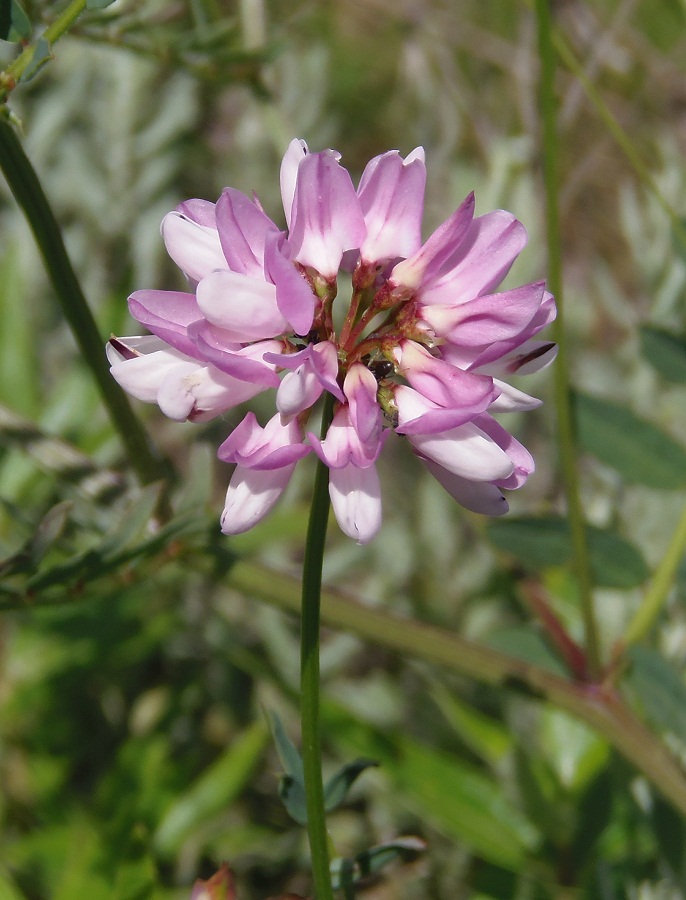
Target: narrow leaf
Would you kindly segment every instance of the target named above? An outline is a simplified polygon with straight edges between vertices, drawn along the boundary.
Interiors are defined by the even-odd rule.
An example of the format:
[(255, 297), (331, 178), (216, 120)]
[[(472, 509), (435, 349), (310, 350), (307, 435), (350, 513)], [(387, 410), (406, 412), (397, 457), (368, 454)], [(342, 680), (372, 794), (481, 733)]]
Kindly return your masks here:
[[(0, 39), (7, 40), (11, 42), (25, 41), (29, 39), (31, 35), (32, 29), (31, 23), (19, 0), (11, 0), (11, 4), (9, 4), (9, 11), (10, 25), (6, 33), (0, 34)], [(3, 25), (7, 19), (6, 2), (3, 2)]]
[(656, 426), (636, 416), (626, 408), (602, 399), (577, 393), (574, 402), (575, 413), (579, 440), (581, 447), (615, 470), (628, 482), (656, 488), (672, 489), (686, 485), (686, 450), (672, 438)]
[(426, 843), (418, 837), (409, 836), (404, 838), (400, 838), (382, 845), (375, 846), (357, 855), (354, 861), (358, 864), (362, 876), (375, 874), (391, 862), (399, 858), (404, 860), (412, 857), (426, 849)]
[(654, 725), (662, 730), (671, 732), (686, 742), (686, 684), (682, 673), (677, 671), (672, 665), (655, 651), (645, 646), (634, 646), (627, 652), (633, 665), (626, 680), (641, 702), (646, 716)]
[[(526, 566), (536, 570), (565, 565), (572, 560), (571, 536), (568, 522), (559, 516), (502, 519), (490, 522), (487, 527), (487, 536), (496, 547), (513, 555)], [(591, 565), (596, 584), (603, 587), (630, 588), (641, 584), (649, 576), (649, 569), (639, 550), (614, 531), (587, 526), (587, 535)]]
[(641, 350), (645, 358), (658, 372), (662, 377), (671, 382), (681, 384), (686, 383), (686, 337), (675, 335), (670, 332), (650, 326), (645, 326), (640, 329)]
[(158, 849), (165, 854), (174, 854), (184, 841), (196, 828), (205, 824), (209, 818), (227, 809), (242, 791), (260, 760), (270, 734), (263, 722), (258, 720), (243, 731), (224, 754), (204, 771), (185, 793), (176, 799), (163, 818), (155, 836), (155, 843)]
[(378, 762), (370, 759), (360, 758), (342, 767), (327, 783), (324, 789), (325, 808), (327, 812), (334, 810), (344, 801), (349, 789), (362, 772), (368, 768), (378, 766)]
[(30, 62), (22, 74), (20, 80), (25, 83), (31, 80), (52, 57), (50, 43), (41, 37), (36, 44)]
[(305, 787), (302, 780), (297, 780), (291, 776), (286, 774), (280, 778), (278, 790), (278, 794), (288, 813), (294, 821), (303, 826), (306, 826), (308, 820)]
[(304, 783), (303, 767), (302, 759), (298, 750), (287, 735), (284, 729), (278, 714), (272, 711), (269, 715), (271, 731), (276, 747), (279, 758), (284, 768), (285, 773), (297, 781)]

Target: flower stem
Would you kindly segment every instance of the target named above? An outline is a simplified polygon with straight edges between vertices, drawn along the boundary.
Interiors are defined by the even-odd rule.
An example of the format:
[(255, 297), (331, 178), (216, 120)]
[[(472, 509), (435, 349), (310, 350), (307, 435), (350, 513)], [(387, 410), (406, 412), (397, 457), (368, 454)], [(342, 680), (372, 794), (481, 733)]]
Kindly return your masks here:
[[(316, 900), (333, 900), (329, 862), (328, 839), (326, 828), (321, 763), (319, 691), (320, 687), (319, 642), (322, 570), (330, 500), (328, 490), (328, 467), (319, 459), (316, 471), (303, 568), (301, 620), (301, 711), (302, 751), (310, 848)], [(322, 417), (321, 436), (323, 440), (333, 417), (333, 396), (327, 393)]]
[(588, 673), (591, 680), (598, 680), (601, 668), (598, 633), (593, 601), (591, 572), (576, 462), (576, 447), (570, 398), (566, 335), (564, 325), (564, 314), (561, 249), (558, 202), (557, 151), (556, 116), (557, 108), (554, 86), (555, 58), (552, 41), (552, 27), (549, 0), (536, 0), (535, 5), (537, 19), (540, 66), (540, 97), (543, 133), (543, 158), (546, 204), (546, 222), (548, 257), (548, 284), (556, 299), (557, 317), (554, 325), (555, 337), (559, 347), (555, 368), (554, 388), (558, 425), (561, 468), (566, 490), (567, 504), (573, 550), (574, 569), (577, 579), (585, 631), (585, 645)]
[[(388, 648), (410, 659), (417, 659), (470, 677), (482, 682), (522, 692), (542, 701), (547, 701), (579, 718), (604, 737), (648, 778), (674, 808), (686, 816), (686, 780), (679, 761), (662, 741), (637, 719), (618, 693), (608, 686), (581, 683), (563, 678), (544, 668), (432, 626), (358, 602), (347, 595), (326, 589), (322, 597), (322, 618), (330, 627), (355, 634), (375, 645)], [(252, 562), (239, 560), (231, 569), (227, 580), (233, 587), (277, 607), (298, 613), (298, 582), (281, 572), (272, 572)]]
[(104, 343), (67, 254), (59, 227), (37, 176), (14, 130), (5, 117), (0, 112), (0, 167), (17, 202), (24, 212), (44, 261), (56, 295), (84, 359), (96, 382), (114, 425), (126, 448), (130, 463), (142, 483), (150, 483), (159, 479), (168, 471), (161, 458), (152, 447), (145, 432), (134, 414), (126, 397), (110, 375), (103, 348)]

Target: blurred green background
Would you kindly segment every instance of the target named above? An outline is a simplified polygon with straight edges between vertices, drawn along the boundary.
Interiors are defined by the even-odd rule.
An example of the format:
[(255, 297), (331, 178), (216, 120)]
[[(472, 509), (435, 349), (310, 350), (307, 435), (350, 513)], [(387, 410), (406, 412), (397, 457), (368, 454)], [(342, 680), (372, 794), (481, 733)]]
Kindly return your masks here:
[[(233, 553), (294, 577), (300, 569), (313, 465), (306, 459), (276, 513), (252, 532), (230, 540), (219, 535), (218, 518), (230, 472), (214, 451), (246, 409), (204, 426), (168, 422), (156, 408), (135, 405), (155, 441), (178, 469), (172, 522), (159, 533), (150, 530), (155, 493), (137, 488), (87, 369), (80, 361), (27, 226), (0, 177), (0, 560), (0, 855), (0, 900), (188, 898), (192, 881), (230, 862), (245, 900), (308, 890), (306, 839), (277, 799), (279, 766), (264, 712), (274, 708), (297, 741), (298, 632), (296, 619), (230, 586)], [(334, 146), (356, 179), (369, 158), (390, 148), (427, 150), (426, 235), (474, 189), (479, 213), (506, 207), (526, 224), (531, 241), (507, 280), (511, 286), (545, 276), (535, 19), (527, 2), (472, 0), (272, 0), (118, 0), (105, 10), (86, 12), (41, 73), (13, 93), (10, 106), (24, 125), (24, 145), (58, 217), (69, 252), (103, 335), (138, 333), (125, 304), (134, 288), (179, 288), (182, 278), (166, 255), (158, 230), (163, 214), (189, 196), (215, 200), (225, 184), (258, 194), (268, 214), (279, 217), (278, 165), (290, 138), (302, 136), (313, 150)], [(512, 690), (489, 687), (326, 629), (323, 648), (326, 771), (359, 754), (378, 759), (329, 823), (338, 851), (349, 855), (403, 833), (427, 839), (428, 852), (372, 884), (360, 895), (375, 900), (398, 898), (677, 898), (686, 896), (686, 826), (604, 739), (565, 714)], [(602, 532), (595, 549), (598, 614), (607, 653), (627, 625), (683, 507), (686, 469), (685, 257), (656, 198), (639, 180), (575, 77), (561, 67), (558, 75), (562, 234), (570, 350), (575, 388), (628, 410), (616, 428), (640, 439), (634, 416), (661, 429), (627, 461), (606, 454), (608, 407), (581, 400), (582, 490), (587, 519)], [(385, 525), (373, 544), (360, 548), (331, 528), (325, 581), (377, 607), (403, 613), (560, 670), (527, 611), (527, 584), (541, 583), (571, 634), (581, 639), (582, 626), (566, 540), (554, 518), (563, 512), (549, 371), (526, 381), (525, 389), (547, 400), (541, 409), (507, 423), (537, 458), (538, 473), (510, 501), (514, 516), (539, 516), (529, 528), (490, 523), (459, 508), (427, 477), (399, 440), (389, 444), (381, 463)], [(568, 0), (554, 4), (555, 23), (676, 210), (686, 210), (686, 8), (681, 0)], [(686, 760), (686, 572), (683, 568), (665, 614), (627, 683), (628, 695)], [(33, 26), (52, 20), (64, 4), (23, 2)], [(2, 43), (0, 64), (10, 63), (18, 48)], [(250, 407), (266, 415), (273, 399), (261, 397)]]

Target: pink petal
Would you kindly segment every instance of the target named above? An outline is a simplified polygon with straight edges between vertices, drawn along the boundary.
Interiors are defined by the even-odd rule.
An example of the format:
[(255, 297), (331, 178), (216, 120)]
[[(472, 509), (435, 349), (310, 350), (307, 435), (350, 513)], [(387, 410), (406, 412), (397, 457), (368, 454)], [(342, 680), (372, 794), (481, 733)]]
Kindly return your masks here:
[(358, 189), (360, 204), (364, 216), (367, 232), (361, 251), (362, 260), (372, 263), (401, 257), (406, 258), (417, 252), (421, 244), (421, 224), (423, 212), (426, 171), (423, 148), (418, 148), (403, 160), (397, 151), (391, 151), (371, 160), (364, 170)]
[(195, 372), (200, 367), (197, 362), (167, 348), (152, 351), (133, 358), (111, 362), (111, 374), (125, 391), (137, 399), (150, 403), (156, 403), (159, 390), (164, 381), (178, 373), (186, 374)]
[(423, 281), (432, 279), (446, 259), (452, 256), (461, 245), (472, 224), (475, 204), (473, 192), (463, 202), (451, 217), (436, 229), (419, 251), (393, 268), (391, 275), (392, 283), (412, 289), (418, 288)]
[(377, 393), (378, 385), (373, 374), (362, 363), (353, 363), (345, 377), (343, 391), (349, 402), (349, 412), (350, 422), (362, 443), (375, 446), (380, 439), (383, 420), (382, 414), (377, 399)]
[(360, 543), (367, 543), (378, 533), (382, 519), (381, 497), (379, 480), (375, 467), (359, 468), (351, 464), (344, 467), (330, 470), (329, 491), (333, 509), (339, 526), (345, 534)]
[(216, 230), (216, 209), (215, 204), (209, 201), (202, 199), (193, 198), (183, 202), (177, 206), (175, 211), (183, 217), (201, 226), (214, 230)]
[(360, 247), (366, 234), (364, 220), (357, 196), (348, 172), (340, 166), (334, 153), (327, 151), (321, 153), (309, 154), (301, 161), (297, 171), (297, 180), (289, 236), (294, 258), (305, 266), (311, 267), (326, 279), (333, 279), (338, 272), (343, 252)]
[(245, 532), (252, 528), (268, 514), (279, 499), (289, 481), (296, 465), (270, 470), (246, 469), (238, 465), (234, 471), (227, 491), (224, 509), (221, 518), (221, 529), (224, 534), (233, 535)]
[(265, 272), (275, 287), (276, 304), (283, 318), (288, 322), (295, 333), (299, 335), (306, 335), (311, 329), (318, 300), (309, 283), (290, 259), (285, 256), (276, 237), (267, 243), (265, 255)]
[(496, 210), (474, 220), (470, 228), (456, 252), (445, 260), (434, 281), (421, 290), (421, 302), (425, 304), (455, 305), (472, 299), (495, 288), (504, 278), (517, 256), (526, 244), (527, 238), (525, 227), (508, 212)]
[(488, 415), (482, 415), (474, 423), (507, 454), (513, 465), (513, 472), (508, 476), (497, 480), (498, 486), (509, 489), (515, 489), (521, 487), (526, 481), (528, 477), (535, 469), (535, 463), (529, 451), (498, 423)]
[(493, 370), (494, 373), (526, 375), (542, 370), (553, 362), (557, 354), (558, 348), (556, 344), (546, 341), (535, 341), (531, 340), (524, 343), (506, 355), (496, 363), (489, 366), (489, 370)]
[(313, 370), (311, 366), (304, 364), (287, 373), (282, 379), (276, 395), (276, 406), (280, 414), (285, 417), (292, 417), (312, 407), (324, 390), (322, 385)]
[(432, 328), (437, 337), (443, 337), (462, 346), (482, 347), (487, 344), (508, 340), (519, 335), (531, 322), (541, 305), (544, 294), (544, 282), (526, 285), (501, 293), (481, 296), (463, 303), (448, 306), (432, 305), (421, 307), (421, 315)]
[(244, 347), (227, 341), (221, 331), (203, 320), (190, 326), (188, 332), (202, 358), (224, 372), (238, 379), (269, 387), (278, 387), (280, 381), (273, 367), (262, 360), (265, 353), (272, 353), (280, 349), (281, 345), (279, 341), (263, 341)]
[(250, 411), (218, 449), (218, 457), (226, 462), (235, 463), (245, 468), (269, 470), (291, 465), (308, 454), (311, 448), (303, 444), (299, 427), (294, 419), (284, 425), (279, 414), (274, 416), (264, 428), (260, 426), (254, 414)]
[(208, 322), (224, 330), (227, 340), (245, 342), (271, 338), (284, 332), (289, 326), (277, 307), (276, 291), (273, 285), (262, 280), (226, 270), (212, 272), (198, 284), (196, 294), (198, 305)]
[(500, 516), (506, 514), (509, 509), (509, 505), (498, 487), (488, 482), (473, 481), (467, 480), (450, 472), (428, 459), (423, 459), (428, 470), (442, 486), (460, 505), (469, 510), (478, 513), (491, 516)]
[(292, 209), (296, 188), (298, 167), (309, 151), (305, 141), (298, 139), (293, 139), (290, 143), (282, 160), (280, 172), (280, 183), (282, 200), (288, 229), (291, 227)]
[(499, 395), (489, 408), (489, 412), (514, 412), (527, 411), (538, 408), (542, 405), (542, 401), (517, 389), (506, 383), (494, 378), (494, 384), (500, 391)]
[(187, 335), (187, 326), (203, 316), (193, 294), (173, 291), (141, 290), (133, 293), (128, 299), (130, 314), (150, 331), (171, 346), (188, 356), (197, 356), (197, 350)]
[(497, 395), (491, 378), (468, 373), (434, 356), (430, 352), (413, 341), (405, 340), (400, 343), (400, 371), (412, 387), (433, 403), (441, 407), (461, 410), (469, 413), (470, 417), (484, 411)]
[(264, 212), (251, 200), (241, 192), (231, 188), (225, 188), (216, 206), (216, 218), (220, 241), (228, 266), (232, 271), (255, 278), (263, 278), (263, 271), (265, 244), (269, 236), (279, 234), (278, 228)]
[(197, 223), (175, 211), (167, 214), (162, 222), (161, 231), (169, 255), (191, 281), (197, 282), (215, 269), (226, 268), (227, 264), (224, 256), (216, 227), (208, 227)]
[(452, 473), (472, 481), (491, 481), (508, 478), (513, 472), (514, 466), (508, 455), (493, 440), (474, 424), (468, 423), (441, 433), (424, 435), (420, 434), (408, 435), (408, 439), (419, 454), (435, 462)]
[(314, 451), (329, 468), (341, 468), (350, 464), (363, 468), (371, 466), (377, 459), (390, 432), (379, 427), (366, 441), (361, 440), (360, 436), (351, 423), (350, 407), (344, 404), (335, 413), (323, 442), (314, 433), (308, 432), (308, 438)]

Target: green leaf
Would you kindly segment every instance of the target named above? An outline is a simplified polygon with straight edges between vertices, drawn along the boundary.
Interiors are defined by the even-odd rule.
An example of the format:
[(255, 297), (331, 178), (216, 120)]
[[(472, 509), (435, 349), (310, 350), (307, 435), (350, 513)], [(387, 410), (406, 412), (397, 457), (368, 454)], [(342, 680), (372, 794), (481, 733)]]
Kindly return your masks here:
[(509, 799), (501, 785), (487, 773), (457, 756), (424, 745), (403, 734), (384, 729), (376, 729), (349, 714), (329, 701), (322, 706), (327, 735), (334, 737), (349, 753), (371, 751), (380, 762), (393, 787), (399, 801), (404, 801), (443, 834), (467, 844), (480, 858), (517, 871), (525, 858), (540, 844), (540, 833)]
[[(549, 516), (494, 520), (487, 525), (487, 536), (496, 547), (513, 555), (526, 566), (535, 570), (566, 565), (572, 560), (571, 536), (568, 521), (560, 517)], [(646, 580), (650, 573), (647, 565), (638, 549), (615, 532), (587, 525), (587, 536), (591, 566), (596, 583), (601, 587), (632, 588)]]
[(155, 844), (159, 851), (166, 855), (175, 853), (194, 829), (206, 823), (207, 819), (225, 810), (240, 795), (260, 760), (270, 733), (263, 721), (256, 721), (242, 732), (223, 755), (205, 770), (186, 792), (173, 803), (164, 816), (155, 835)]
[(276, 746), (278, 756), (286, 773), (280, 778), (278, 792), (280, 798), (289, 814), (299, 825), (307, 825), (307, 813), (303, 766), (302, 759), (298, 750), (287, 735), (278, 715), (272, 711), (269, 716), (272, 735)]
[(87, 0), (86, 8), (90, 10), (96, 10), (103, 9), (109, 6), (115, 2), (115, 0)]
[(404, 859), (410, 858), (426, 849), (426, 843), (418, 837), (408, 836), (374, 847), (362, 852), (355, 857), (355, 861), (359, 867), (362, 877), (375, 874), (391, 862), (399, 858)]
[(29, 39), (31, 35), (32, 29), (31, 22), (23, 8), (18, 0), (11, 0), (10, 4), (3, 0), (2, 7), (2, 14), (0, 18), (0, 39), (12, 42), (16, 42)]
[(495, 649), (521, 660), (537, 665), (563, 677), (567, 676), (567, 671), (565, 667), (551, 651), (548, 645), (539, 633), (528, 627), (502, 627), (489, 633), (486, 637), (487, 644)]
[(327, 783), (324, 789), (325, 810), (329, 812), (337, 808), (344, 800), (350, 788), (362, 772), (368, 768), (378, 766), (378, 762), (370, 759), (360, 758), (342, 767)]
[(512, 747), (512, 739), (507, 729), (494, 719), (465, 702), (449, 691), (440, 682), (432, 685), (431, 694), (447, 721), (466, 744), (478, 755), (492, 764), (497, 763)]
[(278, 795), (292, 819), (302, 826), (306, 826), (308, 819), (305, 788), (303, 782), (298, 780), (285, 773), (279, 780)]
[(647, 718), (659, 729), (671, 732), (686, 742), (686, 683), (681, 672), (677, 671), (672, 665), (655, 651), (645, 646), (634, 646), (627, 652), (632, 664), (627, 681), (642, 704)]
[(16, 886), (9, 876), (3, 872), (0, 871), (0, 900), (25, 900), (25, 896)]
[(667, 862), (671, 869), (674, 876), (679, 876), (683, 869), (686, 846), (686, 824), (682, 816), (664, 799), (659, 794), (655, 794), (650, 812), (651, 820), (661, 854)]
[(31, 80), (52, 57), (50, 43), (43, 38), (40, 38), (35, 45), (32, 57), (28, 65), (21, 75), (21, 82), (25, 83)]
[(300, 753), (286, 733), (281, 722), (280, 718), (276, 712), (272, 711), (269, 716), (272, 736), (274, 740), (279, 758), (284, 768), (285, 773), (304, 784), (303, 764)]
[(8, 0), (0, 0), (0, 40), (7, 40), (9, 36), (12, 23), (12, 7)]
[(605, 400), (577, 393), (574, 400), (574, 406), (580, 446), (619, 473), (626, 482), (657, 488), (673, 489), (686, 485), (686, 450), (672, 438), (656, 426), (636, 416), (625, 408)]
[(39, 524), (37, 529), (30, 542), (30, 554), (32, 566), (37, 566), (63, 532), (67, 522), (67, 517), (72, 507), (72, 503), (67, 500), (57, 504), (48, 511)]
[(569, 852), (576, 871), (581, 871), (593, 854), (597, 853), (598, 843), (602, 834), (609, 825), (612, 817), (612, 800), (613, 796), (612, 781), (608, 769), (603, 769), (590, 784), (577, 805), (577, 819), (574, 834)]
[(640, 331), (641, 350), (645, 358), (658, 372), (662, 377), (671, 382), (681, 384), (686, 383), (686, 337), (673, 334), (667, 331), (650, 326), (643, 326)]
[(396, 860), (411, 860), (426, 849), (426, 842), (416, 836), (406, 836), (371, 848), (358, 854), (354, 859), (338, 859), (332, 861), (332, 887), (336, 890), (341, 890), (346, 882), (351, 885), (379, 872), (387, 865)]
[(520, 865), (525, 857), (539, 842), (539, 834), (533, 826), (507, 799), (501, 787), (476, 768), (468, 765), (457, 757), (424, 746), (409, 739), (400, 739), (401, 756), (396, 764), (403, 791), (416, 800), (423, 815), (448, 836), (465, 842), (479, 855), (488, 860), (507, 867)]

